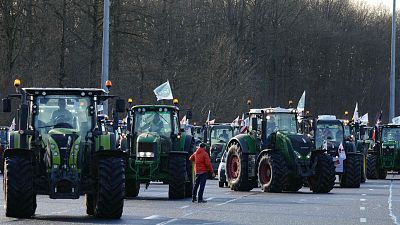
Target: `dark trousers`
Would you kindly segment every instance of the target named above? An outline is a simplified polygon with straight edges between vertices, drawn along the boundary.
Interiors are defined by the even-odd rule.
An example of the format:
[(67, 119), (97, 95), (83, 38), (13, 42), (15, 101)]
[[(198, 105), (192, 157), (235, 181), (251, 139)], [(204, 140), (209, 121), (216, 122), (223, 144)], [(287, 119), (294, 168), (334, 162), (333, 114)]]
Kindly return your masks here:
[(196, 174), (195, 185), (194, 184), (192, 193), (193, 199), (196, 199), (197, 193), (199, 187), (200, 185), (200, 188), (198, 194), (198, 200), (203, 200), (203, 194), (206, 183), (208, 176), (208, 174), (207, 173), (204, 173), (200, 174)]

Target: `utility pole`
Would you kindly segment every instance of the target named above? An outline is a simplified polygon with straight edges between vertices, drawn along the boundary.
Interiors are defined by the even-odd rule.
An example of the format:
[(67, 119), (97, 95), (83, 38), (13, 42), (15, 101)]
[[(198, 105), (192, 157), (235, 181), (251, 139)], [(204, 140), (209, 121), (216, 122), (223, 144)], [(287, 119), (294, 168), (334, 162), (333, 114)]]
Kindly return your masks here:
[[(107, 90), (105, 83), (109, 78), (109, 16), (110, 4), (109, 0), (104, 0), (103, 31), (103, 36), (102, 57), (102, 68), (101, 85), (102, 89)], [(103, 113), (108, 114), (108, 101), (103, 102)]]
[(392, 23), (392, 28), (391, 47), (391, 64), (390, 83), (390, 102), (389, 117), (389, 121), (390, 123), (393, 117), (394, 119), (395, 113), (395, 51), (396, 31), (396, 0), (393, 0), (393, 4)]

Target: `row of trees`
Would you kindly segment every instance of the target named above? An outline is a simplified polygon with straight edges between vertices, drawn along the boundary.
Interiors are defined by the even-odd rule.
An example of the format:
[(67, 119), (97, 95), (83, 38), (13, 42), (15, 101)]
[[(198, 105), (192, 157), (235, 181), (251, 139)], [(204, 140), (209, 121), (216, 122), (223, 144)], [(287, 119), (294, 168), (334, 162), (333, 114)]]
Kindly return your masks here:
[[(246, 99), (252, 99), (252, 107), (279, 106), (286, 107), (289, 100), (297, 101), (303, 91), (307, 92), (306, 108), (313, 114), (333, 114), (342, 115), (345, 110), (352, 111), (355, 101), (359, 102), (360, 113), (370, 112), (373, 116), (380, 110), (388, 111), (391, 13), (384, 8), (372, 8), (346, 0), (124, 0), (112, 0), (110, 32), (110, 78), (114, 83), (113, 93), (125, 97), (133, 97), (135, 103), (155, 103), (153, 89), (168, 79), (172, 84), (174, 96), (180, 98), (181, 108), (193, 108), (195, 121), (205, 121), (209, 109), (218, 121), (230, 121), (247, 110)], [(14, 78), (21, 78), (25, 86), (54, 87), (100, 87), (103, 2), (95, 0), (0, 0), (0, 95), (4, 96), (13, 91), (12, 82)], [(0, 114), (1, 119), (10, 118)]]

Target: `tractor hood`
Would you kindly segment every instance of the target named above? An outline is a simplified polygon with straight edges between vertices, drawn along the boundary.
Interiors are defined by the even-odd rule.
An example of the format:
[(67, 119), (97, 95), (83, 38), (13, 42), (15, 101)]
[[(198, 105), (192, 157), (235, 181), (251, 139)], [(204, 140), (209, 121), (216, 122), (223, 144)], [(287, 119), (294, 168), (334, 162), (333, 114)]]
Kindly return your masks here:
[(157, 156), (157, 150), (160, 148), (161, 138), (157, 133), (142, 133), (137, 137), (136, 148), (136, 156), (140, 158), (153, 158)]
[(295, 151), (298, 153), (302, 156), (306, 156), (310, 154), (314, 147), (312, 142), (311, 141), (307, 136), (299, 134), (289, 134), (291, 135), (287, 135), (287, 137), (290, 141), (294, 151)]

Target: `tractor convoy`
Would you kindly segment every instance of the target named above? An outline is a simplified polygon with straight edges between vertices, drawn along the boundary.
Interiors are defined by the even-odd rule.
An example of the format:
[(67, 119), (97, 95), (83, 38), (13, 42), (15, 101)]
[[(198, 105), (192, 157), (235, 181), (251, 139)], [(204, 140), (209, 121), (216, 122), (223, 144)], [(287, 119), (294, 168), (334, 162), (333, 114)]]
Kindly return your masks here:
[[(331, 193), (337, 179), (341, 188), (357, 188), (368, 179), (385, 179), (389, 171), (400, 172), (400, 124), (377, 125), (372, 128), (363, 123), (338, 119), (332, 115), (323, 115), (313, 118), (308, 114), (304, 115), (292, 108), (259, 108), (249, 109), (246, 119), (236, 119), (231, 123), (210, 123), (209, 117), (203, 126), (189, 124), (193, 114), (189, 109), (182, 118), (176, 98), (171, 104), (155, 105), (132, 105), (133, 99), (128, 100), (129, 107), (125, 108), (125, 101), (108, 93), (112, 82), (106, 81), (107, 90), (94, 88), (21, 88), (21, 80), (14, 81), (16, 92), (2, 99), (3, 113), (17, 109), (16, 118), (11, 126), (0, 126), (0, 170), (3, 174), (4, 204), (6, 217), (28, 218), (34, 216), (37, 205), (37, 195), (47, 195), (52, 199), (77, 199), (84, 194), (86, 201), (86, 214), (101, 218), (116, 219), (122, 216), (125, 197), (134, 198), (138, 196), (141, 188), (148, 188), (154, 181), (168, 185), (168, 199), (182, 199), (191, 197), (195, 173), (193, 165), (189, 158), (199, 144), (204, 143), (210, 158), (214, 172), (218, 174), (219, 187), (228, 187), (234, 191), (249, 191), (258, 187), (265, 192), (296, 192), (306, 186), (314, 193)], [(111, 118), (102, 112), (104, 102), (115, 99)], [(119, 120), (119, 114), (123, 114), (124, 119)], [(17, 100), (18, 104), (11, 104)]]

